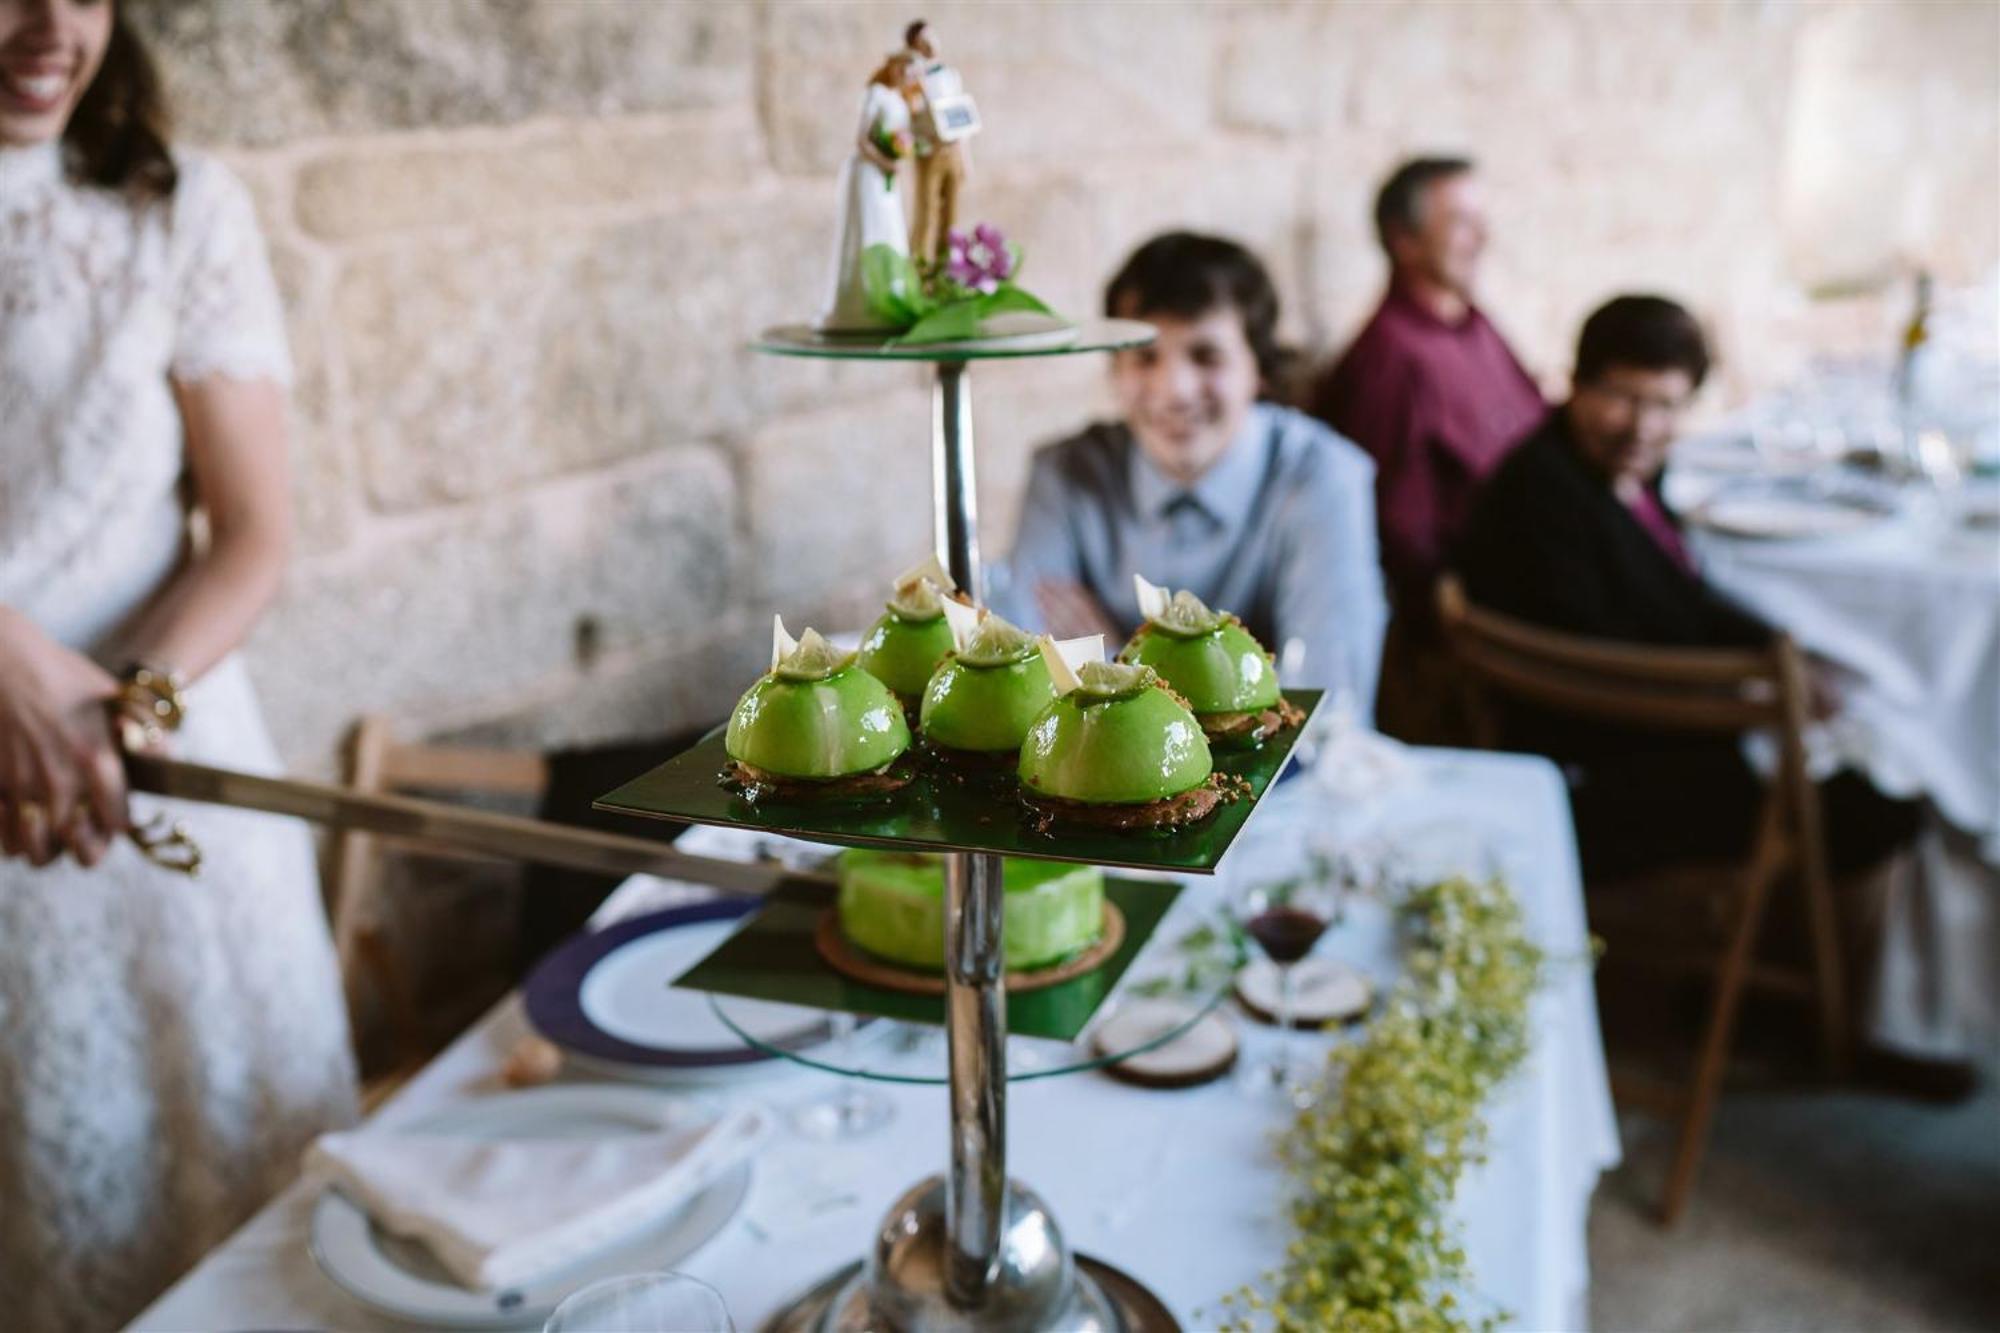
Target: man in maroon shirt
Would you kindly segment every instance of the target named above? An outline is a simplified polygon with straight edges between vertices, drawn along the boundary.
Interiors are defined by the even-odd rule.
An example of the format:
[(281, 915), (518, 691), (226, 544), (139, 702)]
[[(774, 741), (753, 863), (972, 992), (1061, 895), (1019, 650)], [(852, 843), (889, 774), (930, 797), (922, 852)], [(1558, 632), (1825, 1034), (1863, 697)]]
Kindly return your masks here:
[(1471, 298), (1477, 269), (1487, 238), (1486, 216), (1471, 162), (1460, 158), (1418, 158), (1402, 164), (1387, 180), (1377, 198), (1374, 221), (1391, 268), (1388, 292), (1362, 332), (1313, 388), (1312, 411), (1368, 451), (1377, 463), (1378, 530), (1395, 614), (1386, 648), (1381, 712), (1384, 729), (1418, 740), (1441, 740), (1443, 697), (1426, 649), (1433, 582), (1466, 521), (1477, 486), (1548, 411), (1536, 385)]

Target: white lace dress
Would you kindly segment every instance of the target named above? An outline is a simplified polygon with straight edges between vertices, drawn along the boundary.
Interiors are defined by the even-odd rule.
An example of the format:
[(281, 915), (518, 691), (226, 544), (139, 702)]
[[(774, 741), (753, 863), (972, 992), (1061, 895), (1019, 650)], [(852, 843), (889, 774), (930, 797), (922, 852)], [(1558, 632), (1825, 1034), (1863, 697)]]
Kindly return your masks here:
[[(302, 1148), (316, 1132), (352, 1120), (355, 1100), (345, 1012), (320, 902), (310, 834), (296, 822), (194, 806), (175, 807), (208, 856), (198, 881), (155, 869), (123, 840), (96, 870), (0, 861), (0, 1310), (10, 1331), (118, 1327), (295, 1173)], [(175, 570), (187, 550), (183, 439), (169, 379), (288, 379), (280, 309), (246, 191), (218, 163), (182, 154), (180, 187), (169, 203), (142, 210), (105, 191), (68, 183), (52, 146), (0, 150), (0, 601), (116, 670), (121, 626)], [(240, 661), (228, 658), (192, 687), (178, 753), (205, 762), (272, 772), (276, 757)], [(163, 804), (135, 798), (141, 817)]]

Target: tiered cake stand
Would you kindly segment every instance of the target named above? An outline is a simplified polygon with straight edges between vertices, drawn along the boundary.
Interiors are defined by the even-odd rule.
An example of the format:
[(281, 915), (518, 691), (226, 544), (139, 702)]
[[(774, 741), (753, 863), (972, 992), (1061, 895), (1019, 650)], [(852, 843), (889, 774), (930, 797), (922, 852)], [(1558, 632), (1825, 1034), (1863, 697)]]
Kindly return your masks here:
[[(905, 1078), (949, 1085), (950, 1149), (947, 1172), (914, 1185), (890, 1208), (866, 1257), (822, 1279), (765, 1326), (783, 1333), (912, 1333), (969, 1328), (997, 1333), (1123, 1333), (1178, 1328), (1171, 1314), (1144, 1286), (1102, 1262), (1071, 1255), (1052, 1215), (1033, 1192), (1006, 1176), (1006, 1089), (1008, 1080), (1088, 1067), (1096, 1060), (1059, 1058), (1010, 1071), (1006, 993), (1002, 975), (1002, 852), (1210, 874), (1249, 811), (1240, 804), (1203, 832), (1106, 844), (1103, 836), (1018, 846), (1014, 812), (995, 809), (982, 821), (999, 839), (957, 837), (923, 815), (871, 824), (796, 817), (786, 822), (726, 813), (716, 805), (715, 766), (701, 761), (700, 748), (606, 796), (599, 806), (626, 813), (730, 824), (754, 822), (804, 838), (837, 844), (917, 846), (945, 853), (945, 1072)], [(984, 602), (977, 532), (969, 364), (974, 360), (1106, 352), (1150, 342), (1152, 328), (1132, 321), (1103, 321), (1052, 337), (908, 347), (819, 336), (803, 326), (772, 329), (759, 338), (757, 349), (774, 355), (873, 361), (919, 361), (934, 364), (932, 452), (935, 540), (940, 557), (959, 585)], [(1259, 797), (1285, 760), (1283, 752), (1265, 755), (1253, 784)], [(863, 1065), (846, 1071), (876, 1078), (898, 1075)], [(714, 995), (719, 1014), (729, 1019), (729, 1002)]]

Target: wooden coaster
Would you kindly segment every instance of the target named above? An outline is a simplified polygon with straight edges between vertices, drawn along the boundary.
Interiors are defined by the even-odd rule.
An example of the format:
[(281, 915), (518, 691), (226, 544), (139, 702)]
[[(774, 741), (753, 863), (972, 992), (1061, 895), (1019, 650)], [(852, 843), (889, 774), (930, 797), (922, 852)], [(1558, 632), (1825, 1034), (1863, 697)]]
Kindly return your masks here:
[[(1303, 1030), (1358, 1023), (1366, 1018), (1373, 1004), (1372, 988), (1366, 978), (1349, 964), (1327, 957), (1309, 957), (1294, 965), (1292, 1028)], [(1278, 968), (1268, 960), (1260, 957), (1238, 972), (1235, 983), (1235, 997), (1252, 1018), (1275, 1027), (1279, 1005)]]
[[(1235, 1064), (1240, 1044), (1229, 1021), (1213, 1010), (1192, 1023), (1184, 1032), (1147, 1050), (1104, 1066), (1104, 1073), (1137, 1086), (1159, 1089), (1177, 1089), (1201, 1085), (1225, 1076)], [(1192, 1011), (1184, 1001), (1136, 999), (1124, 1002), (1098, 1026), (1092, 1040), (1099, 1054), (1140, 1046), (1162, 1033), (1188, 1023)]]
[[(815, 929), (814, 943), (825, 963), (851, 980), (907, 993), (942, 995), (946, 987), (942, 973), (919, 971), (877, 958), (854, 945), (841, 929), (836, 906), (824, 910)], [(1125, 937), (1125, 918), (1115, 903), (1107, 897), (1103, 902), (1103, 925), (1098, 940), (1084, 951), (1053, 966), (1023, 971), (1008, 971), (1004, 986), (1008, 992), (1030, 991), (1053, 986), (1089, 972), (1116, 953)]]

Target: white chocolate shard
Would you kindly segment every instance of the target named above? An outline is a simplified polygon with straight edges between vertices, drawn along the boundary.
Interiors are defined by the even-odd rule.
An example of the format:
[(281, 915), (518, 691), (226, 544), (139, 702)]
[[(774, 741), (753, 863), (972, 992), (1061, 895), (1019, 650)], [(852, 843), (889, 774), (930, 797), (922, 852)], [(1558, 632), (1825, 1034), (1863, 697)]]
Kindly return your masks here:
[(798, 642), (787, 631), (780, 615), (773, 615), (773, 630), (772, 653), (770, 668), (774, 671), (798, 646)]
[(927, 580), (947, 594), (957, 589), (957, 584), (933, 551), (924, 561), (898, 575), (893, 585), (897, 591), (923, 580)]
[(1152, 621), (1157, 619), (1165, 613), (1172, 600), (1168, 589), (1151, 583), (1141, 575), (1134, 574), (1134, 583), (1138, 605), (1142, 620)]
[(947, 621), (951, 628), (956, 649), (961, 652), (965, 650), (973, 632), (986, 614), (984, 608), (975, 608), (947, 597), (941, 604)]
[(1104, 637), (1102, 633), (1054, 642), (1055, 648), (1072, 670), (1079, 670), (1086, 662), (1102, 662), (1106, 660)]
[(1037, 646), (1049, 671), (1052, 683), (1058, 697), (1065, 696), (1080, 686), (1080, 679), (1056, 641), (1045, 634), (1038, 637)]

